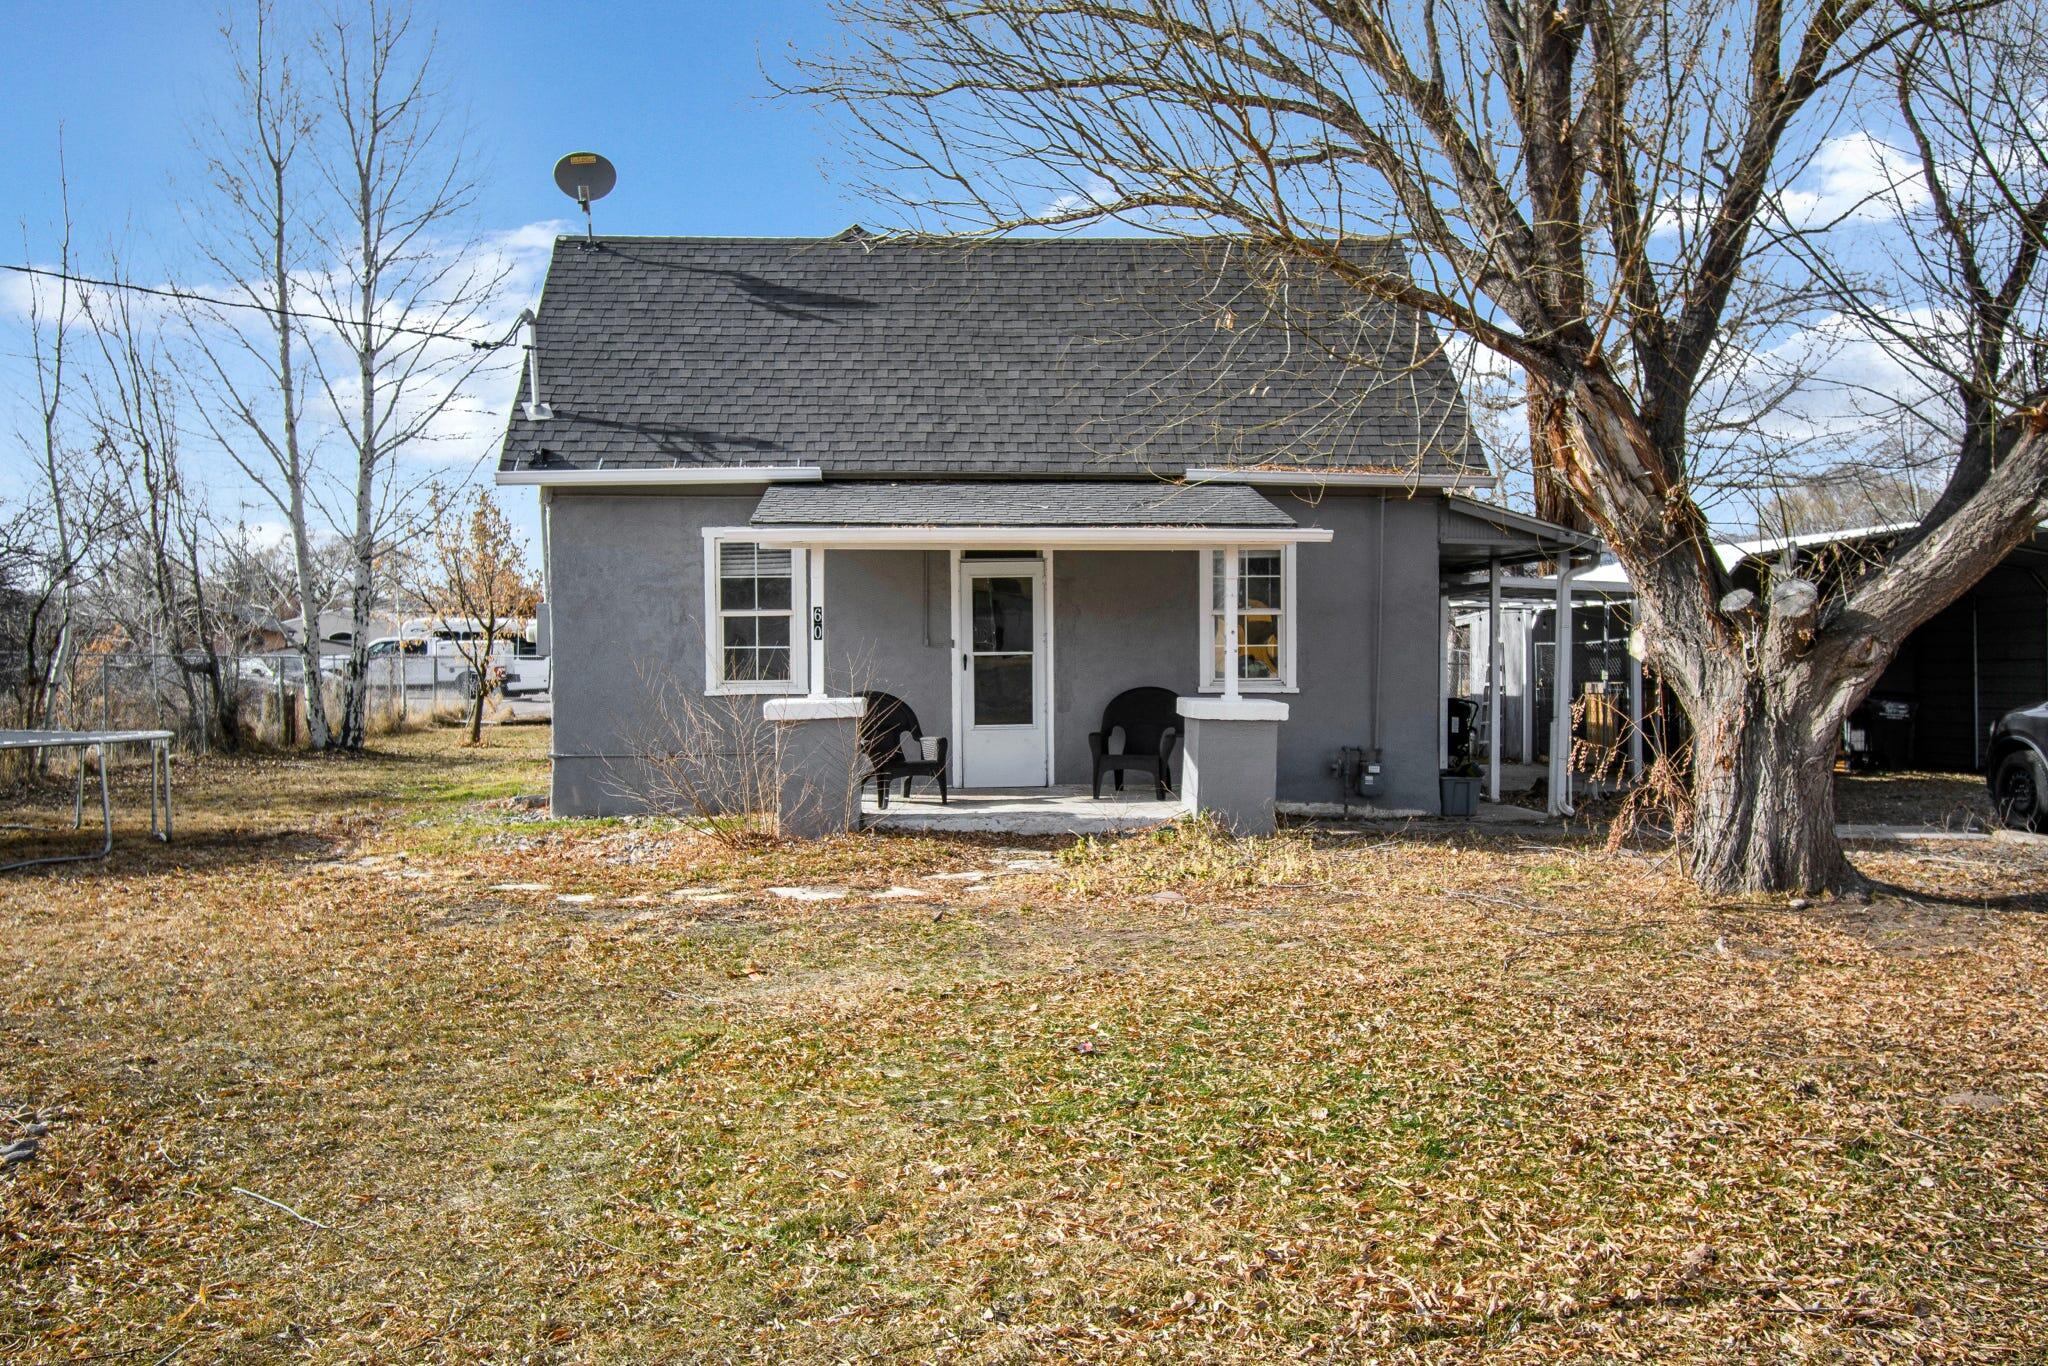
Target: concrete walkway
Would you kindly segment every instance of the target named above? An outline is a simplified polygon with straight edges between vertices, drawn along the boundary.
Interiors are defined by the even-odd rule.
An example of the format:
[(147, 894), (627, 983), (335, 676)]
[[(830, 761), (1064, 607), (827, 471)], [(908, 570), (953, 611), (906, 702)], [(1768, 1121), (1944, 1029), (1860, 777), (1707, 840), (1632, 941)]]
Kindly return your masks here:
[(1101, 799), (1092, 798), (1089, 788), (1076, 785), (1049, 788), (953, 790), (948, 803), (941, 806), (935, 786), (918, 779), (915, 796), (905, 800), (899, 790), (892, 792), (887, 810), (878, 806), (871, 783), (862, 791), (862, 823), (869, 828), (1030, 835), (1088, 834), (1141, 829), (1163, 825), (1186, 815), (1185, 803), (1176, 795), (1157, 802), (1150, 786), (1128, 788), (1119, 795), (1106, 788)]

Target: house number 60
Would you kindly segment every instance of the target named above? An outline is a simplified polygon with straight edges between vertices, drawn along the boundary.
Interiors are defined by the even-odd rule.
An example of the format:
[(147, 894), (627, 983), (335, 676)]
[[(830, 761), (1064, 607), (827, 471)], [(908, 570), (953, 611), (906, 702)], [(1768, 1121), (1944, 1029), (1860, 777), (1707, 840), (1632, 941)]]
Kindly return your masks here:
[(811, 617), (811, 638), (815, 641), (822, 641), (824, 637), (823, 612), (821, 607), (813, 607)]

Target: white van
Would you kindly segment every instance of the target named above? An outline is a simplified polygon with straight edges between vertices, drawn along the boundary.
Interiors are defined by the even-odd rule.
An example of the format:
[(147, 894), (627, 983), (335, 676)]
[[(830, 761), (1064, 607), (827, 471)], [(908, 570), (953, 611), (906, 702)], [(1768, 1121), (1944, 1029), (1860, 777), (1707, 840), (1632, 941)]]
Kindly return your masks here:
[[(400, 623), (400, 636), (375, 638), (367, 648), (370, 681), (388, 686), (395, 682), (394, 668), (408, 690), (450, 688), (473, 697), (477, 682), (476, 671), (463, 651), (483, 633), (480, 622), (442, 618), (412, 618)], [(550, 682), (549, 658), (537, 652), (535, 623), (524, 618), (502, 623), (490, 651), (490, 667), (507, 696), (546, 692)]]

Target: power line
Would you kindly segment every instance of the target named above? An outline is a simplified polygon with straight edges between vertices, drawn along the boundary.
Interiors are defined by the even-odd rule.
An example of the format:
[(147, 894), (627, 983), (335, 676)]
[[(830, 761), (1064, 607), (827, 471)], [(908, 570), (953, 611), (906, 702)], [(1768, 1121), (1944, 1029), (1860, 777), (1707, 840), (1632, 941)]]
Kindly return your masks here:
[[(41, 267), (0, 262), (0, 269), (24, 275), (65, 281), (74, 284), (127, 291), (212, 307), (250, 309), (274, 316), (280, 315), (300, 320), (324, 322), (337, 328), (356, 326), (358, 321), (328, 314), (289, 308), (280, 308), (248, 300), (224, 299), (174, 287), (155, 287), (123, 281), (94, 278)], [(394, 325), (385, 330), (391, 333), (467, 343), (475, 349), (494, 350), (508, 344), (515, 332), (496, 342), (480, 341), (468, 335), (440, 330)]]

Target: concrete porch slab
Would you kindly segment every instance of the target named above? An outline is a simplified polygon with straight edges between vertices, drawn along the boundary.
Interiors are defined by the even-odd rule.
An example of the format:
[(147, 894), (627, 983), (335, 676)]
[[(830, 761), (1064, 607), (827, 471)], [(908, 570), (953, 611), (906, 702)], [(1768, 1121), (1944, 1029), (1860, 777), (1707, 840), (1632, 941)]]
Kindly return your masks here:
[(1143, 829), (1166, 824), (1187, 814), (1179, 796), (1155, 801), (1149, 786), (1116, 794), (1107, 789), (1099, 801), (1083, 786), (1022, 789), (954, 789), (947, 804), (941, 805), (935, 789), (920, 781), (911, 799), (892, 792), (887, 810), (878, 807), (871, 784), (862, 792), (862, 822), (865, 827), (915, 831), (1035, 835), (1092, 834)]

